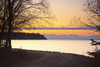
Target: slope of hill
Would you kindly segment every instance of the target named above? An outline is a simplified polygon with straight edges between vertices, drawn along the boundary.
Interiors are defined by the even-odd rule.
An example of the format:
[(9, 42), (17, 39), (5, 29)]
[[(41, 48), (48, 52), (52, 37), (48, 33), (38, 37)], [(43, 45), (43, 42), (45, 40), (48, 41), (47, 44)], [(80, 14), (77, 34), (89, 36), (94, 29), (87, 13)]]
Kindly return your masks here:
[[(47, 38), (42, 35), (38, 33), (37, 34), (35, 33), (12, 33), (11, 39), (29, 39), (40, 40), (45, 39)], [(4, 38), (8, 37), (7, 36), (6, 32), (4, 35)]]

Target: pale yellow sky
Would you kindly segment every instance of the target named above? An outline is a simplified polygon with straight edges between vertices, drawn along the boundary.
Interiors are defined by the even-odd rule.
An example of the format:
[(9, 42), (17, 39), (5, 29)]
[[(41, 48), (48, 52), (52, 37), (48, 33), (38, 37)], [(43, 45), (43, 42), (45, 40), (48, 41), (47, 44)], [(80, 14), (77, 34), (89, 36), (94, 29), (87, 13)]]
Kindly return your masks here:
[(56, 20), (53, 21), (53, 26), (56, 27), (67, 27), (67, 25), (71, 25), (71, 22), (75, 16), (79, 17), (83, 17), (85, 13), (82, 9), (84, 8), (84, 4), (86, 3), (86, 0), (49, 0), (49, 1), (51, 5), (50, 7), (53, 15), (55, 15)]

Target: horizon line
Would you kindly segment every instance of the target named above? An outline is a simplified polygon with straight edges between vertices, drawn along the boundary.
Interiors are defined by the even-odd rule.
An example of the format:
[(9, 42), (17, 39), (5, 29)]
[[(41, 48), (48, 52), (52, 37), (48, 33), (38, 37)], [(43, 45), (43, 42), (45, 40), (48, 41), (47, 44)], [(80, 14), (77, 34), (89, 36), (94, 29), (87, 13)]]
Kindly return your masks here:
[[(62, 27), (58, 28), (54, 27), (44, 27), (40, 28), (40, 27), (35, 28), (31, 27), (27, 28), (28, 27), (22, 27), (24, 28), (20, 28), (18, 29), (27, 30), (96, 30), (94, 28), (82, 27), (76, 27), (68, 28)], [(16, 29), (16, 28), (15, 27), (15, 29)]]

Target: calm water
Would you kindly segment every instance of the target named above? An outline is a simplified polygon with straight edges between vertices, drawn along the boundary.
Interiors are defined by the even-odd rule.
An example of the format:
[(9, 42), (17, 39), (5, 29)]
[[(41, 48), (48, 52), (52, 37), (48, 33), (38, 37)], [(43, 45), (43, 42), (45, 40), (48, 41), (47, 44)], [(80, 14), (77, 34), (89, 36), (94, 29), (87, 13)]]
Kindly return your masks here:
[(77, 54), (84, 55), (88, 56), (86, 52), (88, 51), (92, 51), (96, 48), (93, 46), (92, 47), (90, 43), (92, 42), (88, 40), (12, 40), (12, 47), (14, 48), (18, 48), (31, 50), (35, 50), (48, 51), (53, 51), (65, 53), (72, 53)]

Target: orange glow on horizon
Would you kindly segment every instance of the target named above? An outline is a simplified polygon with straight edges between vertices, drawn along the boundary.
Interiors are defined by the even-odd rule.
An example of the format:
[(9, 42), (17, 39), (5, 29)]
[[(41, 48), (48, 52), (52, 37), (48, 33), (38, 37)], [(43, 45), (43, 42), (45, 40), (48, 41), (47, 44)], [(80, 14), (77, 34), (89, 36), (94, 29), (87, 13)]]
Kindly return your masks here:
[(73, 35), (86, 36), (95, 35), (99, 35), (100, 37), (100, 33), (96, 32), (93, 30), (18, 30), (13, 32), (18, 32), (31, 33), (37, 33), (51, 35), (49, 34), (60, 35)]

